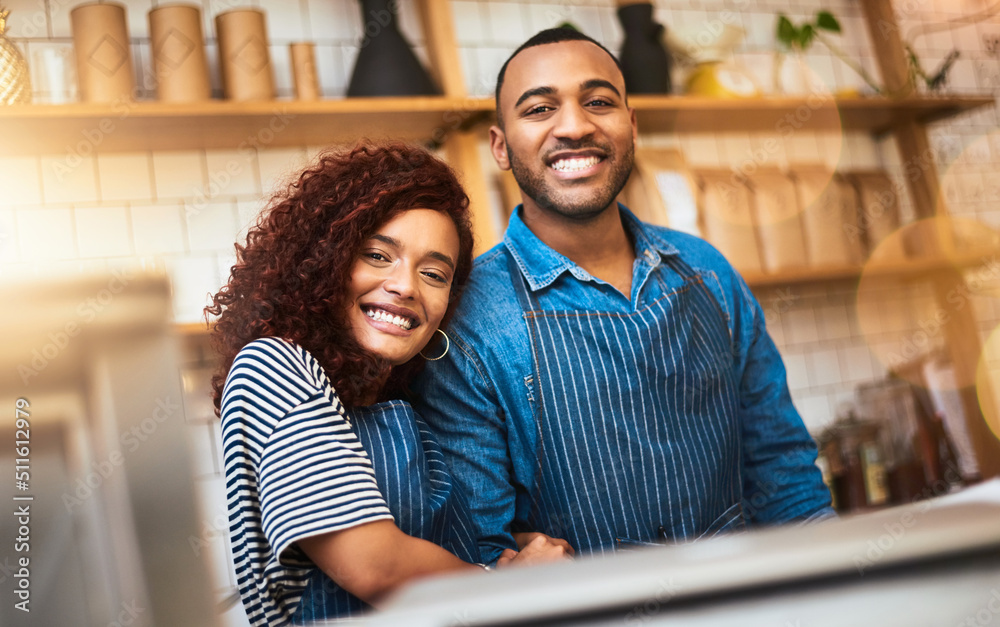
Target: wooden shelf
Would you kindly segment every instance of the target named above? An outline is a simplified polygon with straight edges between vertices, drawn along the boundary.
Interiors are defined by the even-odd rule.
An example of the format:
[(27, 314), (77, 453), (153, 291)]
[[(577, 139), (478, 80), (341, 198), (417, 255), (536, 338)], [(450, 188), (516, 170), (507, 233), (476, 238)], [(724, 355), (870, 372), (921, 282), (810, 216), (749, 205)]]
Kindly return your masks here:
[(877, 135), (889, 131), (894, 124), (910, 121), (930, 123), (981, 107), (994, 105), (994, 96), (915, 97), (900, 99), (879, 97), (861, 98), (772, 98), (724, 99), (669, 96), (630, 96), (630, 103), (637, 111), (640, 132), (776, 132), (781, 138), (799, 129), (815, 131), (865, 131)]
[(1000, 254), (1000, 250), (993, 250), (952, 258), (917, 258), (902, 260), (885, 260), (871, 261), (863, 268), (859, 266), (821, 266), (796, 268), (773, 273), (741, 273), (751, 288), (762, 288), (777, 287), (805, 283), (820, 283), (832, 281), (857, 281), (863, 276), (869, 279), (882, 279), (899, 281), (924, 279), (931, 275), (947, 271), (966, 271), (991, 262), (996, 254)]
[(761, 288), (780, 287), (803, 283), (848, 280), (857, 280), (861, 273), (861, 268), (857, 266), (825, 266), (815, 267), (808, 266), (800, 268), (786, 269), (775, 273), (745, 272), (740, 272), (750, 288)]
[[(96, 151), (117, 152), (156, 150), (220, 149), (239, 150), (255, 146), (325, 145), (365, 137), (390, 137), (439, 143), (450, 133), (491, 119), (494, 106), (492, 98), (409, 97), (405, 98), (350, 98), (312, 102), (292, 101), (243, 102), (213, 101), (194, 103), (125, 102), (114, 104), (18, 105), (0, 107), (0, 155), (41, 154), (73, 154), (86, 156)], [(884, 98), (813, 99), (791, 98), (718, 99), (681, 96), (644, 96), (630, 96), (642, 132), (691, 132), (770, 131), (786, 134), (795, 130), (854, 130), (882, 133), (901, 121), (928, 123), (994, 103), (993, 96), (959, 96), (892, 100)]]
[(485, 116), (483, 99), (440, 97), (409, 97), (405, 98), (355, 98), (312, 102), (294, 101), (169, 103), (143, 102), (108, 104), (18, 105), (0, 107), (0, 155), (71, 153), (86, 156), (96, 151), (117, 152), (160, 150), (217, 149), (241, 150), (255, 146), (284, 146), (323, 145), (354, 140), (361, 137), (387, 137), (411, 140), (432, 140), (440, 142), (450, 132)]

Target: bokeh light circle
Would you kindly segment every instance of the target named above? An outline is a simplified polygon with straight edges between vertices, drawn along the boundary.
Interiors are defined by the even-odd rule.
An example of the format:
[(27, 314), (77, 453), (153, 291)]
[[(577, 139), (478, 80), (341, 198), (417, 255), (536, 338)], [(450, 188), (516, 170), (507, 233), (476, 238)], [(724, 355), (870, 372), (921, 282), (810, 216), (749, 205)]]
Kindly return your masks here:
[(978, 362), (976, 372), (976, 390), (979, 406), (985, 421), (994, 436), (1000, 439), (1000, 408), (998, 404), (1000, 397), (997, 392), (1000, 388), (1000, 324), (989, 336), (983, 347), (982, 354)]
[[(976, 341), (955, 341), (958, 337), (976, 334), (973, 311), (977, 298), (995, 298), (1000, 295), (1000, 232), (977, 220), (969, 218), (940, 216), (910, 223), (887, 236), (874, 250), (863, 268), (857, 289), (856, 314), (860, 329), (871, 351), (888, 370), (915, 384), (923, 385), (922, 364), (929, 356), (943, 353), (969, 364), (977, 363), (980, 357)], [(971, 368), (957, 368), (956, 385), (962, 387), (974, 385)]]

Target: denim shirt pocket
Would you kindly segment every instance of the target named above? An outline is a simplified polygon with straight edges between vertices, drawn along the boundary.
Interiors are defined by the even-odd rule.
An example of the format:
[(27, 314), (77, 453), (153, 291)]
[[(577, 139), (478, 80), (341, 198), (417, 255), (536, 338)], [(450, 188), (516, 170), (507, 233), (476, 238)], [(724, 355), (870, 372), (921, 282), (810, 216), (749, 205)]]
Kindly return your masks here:
[(614, 537), (614, 545), (616, 552), (620, 552), (633, 550), (646, 547), (652, 547), (657, 546), (661, 547), (665, 544), (661, 542), (654, 542), (635, 540), (623, 537)]

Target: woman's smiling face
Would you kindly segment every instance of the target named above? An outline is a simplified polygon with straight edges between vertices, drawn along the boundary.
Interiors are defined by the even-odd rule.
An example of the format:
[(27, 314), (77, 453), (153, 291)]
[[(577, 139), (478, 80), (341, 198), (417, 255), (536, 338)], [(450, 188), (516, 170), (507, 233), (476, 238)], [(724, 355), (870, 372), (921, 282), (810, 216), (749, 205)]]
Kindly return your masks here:
[(446, 312), (450, 298), (452, 282), (459, 253), (459, 236), (452, 219), (445, 213), (428, 209), (415, 208), (399, 214), (384, 224), (364, 243), (351, 271), (351, 279), (348, 287), (347, 320), (358, 342), (366, 349), (386, 359), (393, 365), (400, 365), (412, 359), (430, 340)]

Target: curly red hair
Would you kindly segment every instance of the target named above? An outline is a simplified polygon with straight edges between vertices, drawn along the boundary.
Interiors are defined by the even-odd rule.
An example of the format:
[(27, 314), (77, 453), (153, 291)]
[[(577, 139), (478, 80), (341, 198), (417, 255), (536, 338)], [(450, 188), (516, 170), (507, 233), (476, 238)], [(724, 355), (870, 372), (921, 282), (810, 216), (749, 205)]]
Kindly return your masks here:
[(346, 318), (346, 296), (351, 270), (364, 242), (381, 226), (403, 211), (415, 208), (433, 209), (449, 214), (459, 233), (460, 248), (445, 320), (450, 317), (471, 270), (473, 242), (468, 198), (450, 167), (421, 148), (402, 143), (363, 143), (347, 151), (326, 151), (285, 190), (277, 194), (247, 234), (245, 245), (236, 244), (237, 262), (231, 269), (229, 281), (213, 298), (213, 304), (205, 308), (206, 316), (216, 316), (212, 342), (221, 357), (220, 371), (212, 379), (214, 405), (218, 414), (225, 381), (237, 353), (248, 343), (261, 337), (281, 337), (295, 342), (315, 356), (325, 370), (342, 401), (350, 407), (374, 393), (380, 399), (403, 393), (406, 385), (423, 363), (418, 358), (394, 368), (385, 360), (363, 349), (350, 333)]

